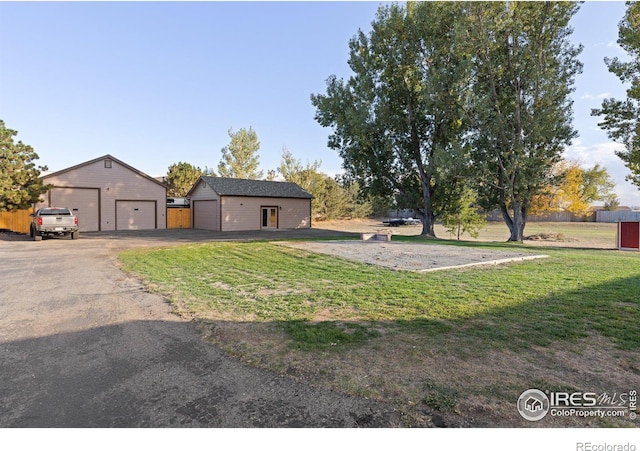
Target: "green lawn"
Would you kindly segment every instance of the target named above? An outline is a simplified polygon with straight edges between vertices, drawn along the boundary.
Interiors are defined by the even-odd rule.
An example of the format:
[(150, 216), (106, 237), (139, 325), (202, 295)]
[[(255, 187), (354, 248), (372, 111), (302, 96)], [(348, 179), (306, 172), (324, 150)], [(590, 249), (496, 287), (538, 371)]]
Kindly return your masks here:
[[(151, 289), (166, 296), (177, 308), (212, 326), (209, 334), (217, 345), (250, 363), (291, 374), (305, 374), (316, 383), (360, 395), (423, 406), (454, 416), (464, 417), (460, 393), (472, 394), (496, 410), (494, 424), (512, 426), (513, 403), (523, 388), (547, 386), (588, 390), (598, 374), (598, 386), (608, 387), (608, 372), (617, 372), (635, 384), (639, 379), (640, 341), (640, 254), (620, 251), (544, 248), (549, 258), (497, 266), (462, 269), (422, 274), (394, 271), (266, 242), (220, 242), (168, 248), (127, 250), (119, 255), (124, 269), (142, 277)], [(472, 243), (485, 248), (510, 249), (540, 253), (539, 247), (501, 243)], [(413, 236), (398, 239), (416, 242), (415, 246), (428, 246), (432, 243)], [(555, 357), (554, 366), (568, 366), (560, 373), (550, 366)], [(593, 352), (599, 356), (590, 360), (584, 356)], [(575, 368), (565, 363), (575, 358)], [(459, 247), (470, 243), (449, 242)]]
[[(640, 255), (613, 251), (563, 250), (545, 249), (548, 259), (481, 269), (457, 270), (426, 274), (393, 271), (284, 247), (266, 242), (254, 243), (214, 243), (166, 249), (126, 251), (119, 256), (125, 268), (144, 277), (147, 281), (183, 308), (204, 318), (264, 322), (295, 322), (297, 327), (287, 327), (292, 340), (313, 340), (293, 333), (296, 328), (317, 327), (312, 321), (321, 313), (325, 316), (330, 312), (331, 320), (374, 323), (383, 322), (388, 326), (407, 328), (430, 335), (453, 334), (464, 340), (480, 340), (481, 347), (503, 347), (518, 348), (532, 344), (543, 345), (555, 340), (580, 338), (595, 330), (612, 339), (622, 349), (639, 349), (640, 342)], [(483, 247), (514, 247), (502, 243)]]

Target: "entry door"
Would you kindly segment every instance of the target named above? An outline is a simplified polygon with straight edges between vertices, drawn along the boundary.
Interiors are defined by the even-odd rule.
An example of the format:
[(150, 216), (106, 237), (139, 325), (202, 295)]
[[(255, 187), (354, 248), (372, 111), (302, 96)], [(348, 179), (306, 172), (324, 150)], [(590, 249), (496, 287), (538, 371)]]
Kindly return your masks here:
[(628, 249), (640, 249), (640, 222), (621, 222), (619, 226), (620, 243), (620, 247)]
[(277, 218), (278, 207), (261, 207), (261, 213), (262, 223), (261, 221), (262, 228), (278, 228), (278, 216)]

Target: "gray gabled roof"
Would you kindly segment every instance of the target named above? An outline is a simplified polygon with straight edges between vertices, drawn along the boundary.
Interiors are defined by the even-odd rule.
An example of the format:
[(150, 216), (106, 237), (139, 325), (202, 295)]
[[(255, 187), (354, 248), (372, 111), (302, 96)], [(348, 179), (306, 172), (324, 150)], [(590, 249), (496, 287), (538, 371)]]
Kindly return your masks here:
[(226, 196), (266, 197), (297, 198), (312, 199), (313, 196), (298, 185), (290, 182), (282, 182), (258, 180), (251, 180), (221, 177), (203, 176), (200, 178), (215, 191), (219, 195)]

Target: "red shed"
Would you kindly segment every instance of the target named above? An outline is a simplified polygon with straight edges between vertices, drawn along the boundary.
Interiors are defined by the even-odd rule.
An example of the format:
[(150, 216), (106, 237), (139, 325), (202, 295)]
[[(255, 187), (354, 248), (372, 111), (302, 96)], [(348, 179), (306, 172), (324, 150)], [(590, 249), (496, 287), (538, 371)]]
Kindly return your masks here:
[(627, 250), (640, 250), (640, 221), (622, 221), (618, 223), (618, 228), (617, 239), (618, 249)]

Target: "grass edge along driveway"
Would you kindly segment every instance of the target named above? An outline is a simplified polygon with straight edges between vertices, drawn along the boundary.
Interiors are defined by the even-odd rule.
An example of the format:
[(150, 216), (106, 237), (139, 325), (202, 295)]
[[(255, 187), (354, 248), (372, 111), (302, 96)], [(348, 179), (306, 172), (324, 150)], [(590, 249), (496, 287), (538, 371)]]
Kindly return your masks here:
[[(518, 395), (527, 388), (561, 390), (617, 392), (640, 388), (640, 255), (615, 251), (546, 248), (550, 258), (506, 265), (445, 271), (426, 274), (395, 271), (263, 242), (226, 242), (124, 251), (119, 256), (123, 269), (142, 277), (150, 289), (164, 295), (179, 311), (197, 319), (208, 339), (249, 364), (260, 366), (348, 393), (390, 401), (397, 405), (409, 426), (428, 426), (436, 415), (451, 426), (530, 426), (514, 410)], [(618, 419), (550, 418), (539, 426), (627, 426), (633, 423)], [(528, 246), (472, 243), (476, 247), (537, 251)], [(430, 245), (416, 237), (416, 245)]]

